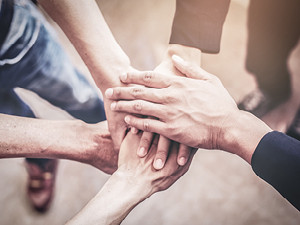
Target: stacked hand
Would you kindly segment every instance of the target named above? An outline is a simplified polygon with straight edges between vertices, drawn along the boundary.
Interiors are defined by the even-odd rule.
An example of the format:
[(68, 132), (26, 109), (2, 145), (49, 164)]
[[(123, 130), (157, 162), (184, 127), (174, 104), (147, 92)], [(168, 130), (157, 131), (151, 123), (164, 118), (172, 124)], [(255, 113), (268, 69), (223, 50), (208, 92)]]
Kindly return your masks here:
[[(115, 147), (118, 149), (130, 125), (124, 121), (126, 114), (123, 112), (114, 110), (114, 104), (111, 104), (113, 99), (106, 98), (112, 94), (108, 93), (113, 89), (107, 89), (105, 97), (105, 104), (108, 123)], [(191, 48), (184, 46), (174, 45), (170, 45), (163, 61), (155, 68), (154, 72), (157, 74), (166, 74), (170, 76), (186, 76), (177, 69), (174, 66), (171, 59), (172, 52), (177, 52), (184, 55), (189, 58), (193, 58), (194, 62), (198, 64), (200, 63), (200, 56), (201, 52), (197, 49)], [(171, 141), (170, 139), (163, 135), (160, 135), (158, 144), (158, 148), (156, 156), (153, 165), (155, 169), (162, 169), (168, 157)], [(149, 149), (153, 139), (154, 133), (152, 132), (144, 132), (142, 136), (140, 144), (137, 150), (137, 154), (141, 157), (145, 157)], [(191, 152), (191, 148), (183, 144), (180, 144), (177, 159), (178, 165), (184, 166)], [(141, 86), (136, 84), (122, 83), (117, 85), (112, 85), (115, 87), (122, 87), (130, 85), (133, 89), (138, 92)], [(148, 117), (154, 120), (160, 119), (153, 115), (152, 117)], [(131, 132), (135, 133), (138, 131), (137, 129), (133, 128)], [(118, 89), (115, 89), (115, 96), (119, 95), (118, 94)], [(138, 73), (138, 70), (130, 70)], [(137, 111), (136, 114), (140, 114)], [(115, 82), (117, 83), (121, 81)]]
[(177, 69), (188, 77), (176, 77), (154, 72), (138, 72), (128, 73), (120, 77), (122, 82), (127, 84), (132, 83), (146, 86), (133, 87), (129, 88), (117, 88), (108, 91), (106, 97), (119, 101), (113, 103), (112, 107), (114, 111), (131, 113), (157, 117), (159, 120), (140, 118), (130, 115), (125, 117), (126, 123), (141, 130), (160, 134), (168, 138), (173, 140), (195, 148), (220, 149), (228, 124), (227, 119), (234, 116), (238, 111), (237, 107), (234, 101), (223, 86), (218, 78), (213, 75), (206, 72), (196, 65), (182, 60), (182, 59), (174, 55), (173, 62)]

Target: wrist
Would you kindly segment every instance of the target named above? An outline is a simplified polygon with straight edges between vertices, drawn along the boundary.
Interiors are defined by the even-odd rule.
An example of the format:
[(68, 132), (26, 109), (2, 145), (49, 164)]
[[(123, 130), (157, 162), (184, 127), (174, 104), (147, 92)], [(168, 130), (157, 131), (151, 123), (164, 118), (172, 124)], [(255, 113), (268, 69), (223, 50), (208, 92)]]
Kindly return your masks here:
[(131, 199), (131, 201), (138, 203), (142, 201), (151, 196), (152, 190), (150, 179), (139, 170), (138, 169), (134, 170), (129, 170), (125, 168), (122, 168), (122, 166), (119, 166), (118, 170), (112, 175), (110, 179), (121, 184), (123, 190), (126, 190), (127, 196), (127, 197)]
[[(117, 170), (108, 180), (99, 192), (93, 199), (90, 204), (95, 211), (101, 211), (102, 216), (104, 216), (106, 221), (114, 221), (117, 225), (123, 220), (134, 207), (145, 199), (145, 197), (141, 186), (140, 186), (127, 177), (124, 173)], [(99, 206), (99, 210), (95, 210), (98, 208)]]
[(226, 151), (237, 155), (242, 158), (250, 164), (251, 164), (251, 159), (254, 152), (258, 144), (264, 135), (273, 130), (262, 121), (256, 117), (252, 114), (241, 110), (237, 110), (236, 112), (230, 114), (227, 119), (226, 122), (222, 128), (222, 130), (219, 141), (219, 148)]

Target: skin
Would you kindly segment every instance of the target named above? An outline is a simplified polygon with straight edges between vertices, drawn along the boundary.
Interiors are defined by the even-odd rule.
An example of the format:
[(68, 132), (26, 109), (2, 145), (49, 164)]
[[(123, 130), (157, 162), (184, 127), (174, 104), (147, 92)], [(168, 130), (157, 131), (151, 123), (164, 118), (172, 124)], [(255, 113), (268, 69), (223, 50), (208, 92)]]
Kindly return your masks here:
[[(154, 72), (167, 74), (171, 76), (182, 76), (183, 74), (178, 71), (174, 66), (171, 58), (173, 54), (177, 54), (190, 60), (196, 64), (200, 66), (201, 58), (201, 51), (198, 49), (181, 45), (174, 44), (170, 44), (167, 49), (163, 60), (154, 70)], [(160, 135), (159, 142), (157, 152), (154, 162), (154, 166), (157, 170), (163, 167), (168, 155), (171, 140), (162, 135)], [(150, 132), (144, 132), (137, 152), (140, 157), (144, 157), (146, 155), (150, 145), (152, 138), (154, 134)], [(192, 149), (184, 144), (180, 144), (177, 159), (178, 164), (183, 166), (186, 163)]]
[(168, 159), (163, 169), (157, 171), (153, 166), (153, 162), (155, 158), (158, 144), (158, 134), (154, 138), (148, 154), (141, 159), (136, 153), (142, 135), (140, 131), (138, 134), (128, 133), (121, 146), (120, 153), (114, 151), (112, 141), (105, 122), (91, 125), (78, 120), (66, 121), (50, 121), (46, 120), (26, 118), (0, 114), (0, 158), (29, 157), (58, 158), (74, 160), (81, 162), (87, 163), (107, 173), (113, 174), (99, 192), (68, 224), (119, 224), (135, 206), (156, 192), (164, 190), (171, 186), (174, 182), (187, 172), (196, 151), (192, 151), (185, 166), (179, 166), (177, 163), (177, 156), (179, 147), (178, 143), (172, 142)]
[[(116, 41), (109, 28), (95, 0), (80, 1), (82, 0), (39, 0), (39, 2), (46, 11), (51, 17), (62, 29), (76, 49), (87, 66), (96, 84), (103, 94), (106, 88), (128, 86), (119, 81), (119, 77), (123, 72), (136, 71), (131, 65), (130, 60)], [(118, 150), (129, 127), (124, 121), (126, 114), (110, 110), (111, 100), (104, 97), (104, 105), (110, 133), (111, 133), (115, 149)], [(201, 51), (195, 48), (184, 46), (171, 44), (168, 46), (163, 62), (154, 70), (167, 72), (170, 74), (180, 74), (174, 67), (171, 62), (171, 54), (177, 54), (195, 61), (199, 64), (200, 62)], [(171, 142), (163, 135), (160, 139), (158, 146), (159, 151), (154, 165), (156, 169), (160, 169), (164, 166)], [(141, 144), (138, 151), (138, 155), (142, 157), (146, 155), (152, 140), (153, 134), (145, 133), (141, 140)], [(184, 165), (190, 153), (190, 149), (186, 146), (182, 145), (179, 152), (178, 161), (179, 165)]]
[(256, 147), (263, 136), (272, 130), (265, 123), (251, 114), (243, 111), (238, 110), (236, 104), (217, 77), (205, 71), (198, 66), (177, 56), (172, 56), (173, 62), (178, 70), (188, 77), (172, 77), (164, 74), (160, 74), (153, 72), (137, 72), (124, 74), (121, 78), (122, 82), (145, 85), (137, 87), (108, 89), (105, 96), (114, 100), (121, 100), (112, 103), (111, 109), (117, 111), (158, 117), (159, 121), (148, 118), (140, 118), (130, 115), (126, 116), (125, 120), (129, 125), (148, 132), (153, 132), (163, 135), (168, 138), (195, 148), (218, 149), (239, 155), (250, 164), (253, 153)]
[(105, 121), (97, 124), (87, 124), (79, 120), (63, 121), (59, 121), (36, 119), (0, 114), (0, 158), (14, 158), (18, 157), (67, 159), (89, 164), (97, 168), (106, 173), (111, 174), (117, 169), (118, 151), (114, 150), (112, 140)]
[(164, 190), (168, 188), (188, 170), (193, 156), (195, 152), (193, 151), (184, 167), (177, 165), (177, 159), (178, 143), (172, 143), (169, 157), (163, 169), (159, 170), (154, 169), (152, 165), (155, 158), (158, 141), (158, 137), (156, 136), (146, 157), (142, 158), (139, 157), (135, 154), (139, 145), (141, 137), (141, 133), (138, 134), (128, 133), (121, 146), (119, 157), (118, 170), (113, 174), (95, 197), (71, 220), (66, 224), (120, 224), (132, 209), (138, 204), (156, 192)]

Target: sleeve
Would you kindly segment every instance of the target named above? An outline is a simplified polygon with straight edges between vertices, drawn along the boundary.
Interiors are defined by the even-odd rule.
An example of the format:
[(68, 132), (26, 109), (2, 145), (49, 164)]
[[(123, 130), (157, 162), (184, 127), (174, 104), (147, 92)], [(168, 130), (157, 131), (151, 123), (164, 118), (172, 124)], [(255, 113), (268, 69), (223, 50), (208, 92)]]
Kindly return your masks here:
[(271, 185), (285, 198), (295, 207), (300, 211), (300, 143), (299, 141), (284, 134), (279, 132), (274, 131), (265, 135), (260, 142), (257, 147), (252, 157), (252, 161), (251, 162), (252, 168), (257, 175)]
[(223, 24), (229, 8), (230, 0), (176, 0), (176, 10), (173, 22), (171, 36), (170, 40), (170, 44), (180, 44), (192, 47), (199, 48), (202, 52), (211, 53), (218, 53), (220, 50), (220, 42), (222, 31)]

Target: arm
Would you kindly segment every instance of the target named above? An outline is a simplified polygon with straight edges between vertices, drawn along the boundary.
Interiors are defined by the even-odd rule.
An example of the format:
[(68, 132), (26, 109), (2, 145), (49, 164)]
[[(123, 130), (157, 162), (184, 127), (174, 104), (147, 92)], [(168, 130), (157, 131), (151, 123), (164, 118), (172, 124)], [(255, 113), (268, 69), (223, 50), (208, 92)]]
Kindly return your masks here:
[[(220, 149), (239, 155), (249, 163), (252, 155), (257, 145), (262, 137), (271, 130), (267, 125), (253, 115), (243, 111), (239, 111), (234, 101), (223, 86), (218, 78), (208, 73), (192, 63), (186, 62), (178, 57), (172, 57), (176, 68), (189, 77), (197, 79), (192, 79), (181, 77), (177, 77), (164, 75), (148, 72), (146, 78), (144, 73), (130, 73), (121, 78), (123, 82), (142, 84), (151, 88), (141, 88), (139, 92), (134, 93), (132, 88), (120, 88), (112, 90), (111, 99), (141, 99), (132, 101), (120, 101), (113, 105), (116, 111), (124, 111), (132, 113), (137, 113), (145, 115), (156, 116), (159, 120), (139, 118), (132, 116), (126, 116), (127, 123), (139, 129), (161, 134), (171, 139), (195, 148)], [(118, 95), (113, 94), (117, 91)]]
[[(99, 8), (95, 0), (88, 0), (84, 1), (80, 0), (39, 0), (40, 3), (47, 12), (59, 25), (75, 47), (91, 73), (96, 84), (100, 89), (103, 94), (108, 87), (114, 87), (123, 86), (123, 85), (118, 78), (121, 73), (134, 70), (130, 65), (130, 61), (114, 38), (108, 26), (105, 21)], [(124, 114), (120, 113), (115, 113), (109, 110), (109, 106), (112, 102), (105, 98), (104, 99), (104, 104), (110, 133), (111, 133), (115, 148), (119, 149), (126, 132), (127, 126), (124, 122)]]
[(79, 120), (65, 121), (52, 121), (37, 119), (26, 118), (0, 114), (0, 158), (30, 157), (31, 158), (56, 158), (73, 160), (90, 164), (103, 171), (110, 174), (114, 172), (117, 168), (117, 162), (118, 152), (113, 150), (112, 140), (108, 131), (106, 122), (102, 122), (97, 124), (87, 124)]
[(220, 42), (222, 31), (223, 24), (225, 20), (226, 15), (228, 11), (230, 0), (176, 0), (176, 9), (175, 16), (173, 22), (172, 31), (170, 40), (170, 44), (179, 44), (197, 48), (201, 49), (202, 52), (209, 53), (218, 53), (220, 49)]
[(135, 153), (138, 147), (140, 141), (141, 135), (137, 134), (128, 133), (123, 142), (120, 151), (119, 157), (118, 170), (113, 174), (95, 197), (86, 205), (84, 209), (77, 214), (68, 224), (120, 224), (122, 221), (136, 205), (152, 195), (153, 193), (167, 189), (170, 186), (181, 176), (187, 171), (191, 162), (194, 152), (191, 155), (186, 165), (182, 167), (177, 165), (176, 158), (178, 147), (177, 143), (172, 145), (169, 157), (164, 168), (160, 170), (155, 170), (152, 166), (158, 141), (156, 136), (147, 156), (143, 158), (139, 158)]
[[(181, 142), (183, 142), (190, 146), (199, 147), (210, 149), (218, 149), (236, 154), (252, 165), (252, 167), (255, 173), (279, 191), (282, 196), (286, 198), (299, 210), (300, 208), (300, 183), (299, 179), (300, 169), (300, 142), (281, 133), (272, 131), (263, 121), (251, 114), (237, 109), (236, 105), (217, 77), (210, 74), (193, 64), (184, 61), (177, 57), (173, 57), (174, 63), (178, 69), (184, 73), (189, 77), (199, 79), (193, 80), (185, 78), (174, 78), (166, 76), (157, 76), (157, 74), (147, 74), (147, 79), (145, 79), (145, 74), (139, 73), (129, 74), (121, 79), (125, 82), (143, 84), (151, 88), (145, 88), (140, 90), (139, 95), (132, 95), (133, 91), (128, 88), (119, 89), (118, 92), (121, 99), (143, 99), (127, 104), (119, 101), (116, 105), (116, 110), (135, 111), (135, 106), (139, 106), (139, 113), (151, 115), (156, 115), (161, 121), (146, 119), (141, 119), (130, 116), (126, 117), (128, 123), (140, 129), (159, 133), (165, 135), (169, 138)], [(172, 122), (177, 119), (177, 123)]]
[(282, 133), (274, 131), (265, 135), (260, 142), (257, 147), (252, 157), (251, 164), (254, 172), (261, 178), (270, 184), (284, 197), (295, 207), (300, 211), (300, 181), (299, 177), (300, 171), (300, 142)]
[(39, 0), (39, 2), (53, 20), (57, 22), (67, 36), (78, 52), (90, 71), (95, 81), (97, 86), (101, 89), (102, 93), (109, 87), (121, 86), (121, 84), (117, 77), (123, 72), (130, 70), (130, 60), (116, 41), (111, 32), (95, 0), (89, 0), (85, 1), (77, 0)]

